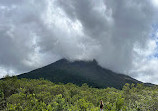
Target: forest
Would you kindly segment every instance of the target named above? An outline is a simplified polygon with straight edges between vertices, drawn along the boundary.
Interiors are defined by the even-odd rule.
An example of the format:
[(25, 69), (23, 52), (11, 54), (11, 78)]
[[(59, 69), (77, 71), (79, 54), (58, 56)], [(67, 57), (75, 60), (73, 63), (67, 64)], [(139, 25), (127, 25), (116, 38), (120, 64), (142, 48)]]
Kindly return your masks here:
[(23, 78), (21, 79), (17, 79), (17, 77), (7, 77), (1, 80), (0, 81), (0, 110), (5, 111), (100, 111), (99, 107), (101, 99), (102, 100), (104, 105), (104, 111), (154, 111), (158, 110), (158, 86), (154, 86), (150, 87), (149, 86), (145, 86), (142, 84), (125, 84), (121, 90), (110, 87), (106, 88), (101, 88), (101, 89), (90, 87), (85, 83), (80, 86), (70, 83), (65, 84), (59, 83), (54, 83), (50, 81), (42, 79), (27, 79)]

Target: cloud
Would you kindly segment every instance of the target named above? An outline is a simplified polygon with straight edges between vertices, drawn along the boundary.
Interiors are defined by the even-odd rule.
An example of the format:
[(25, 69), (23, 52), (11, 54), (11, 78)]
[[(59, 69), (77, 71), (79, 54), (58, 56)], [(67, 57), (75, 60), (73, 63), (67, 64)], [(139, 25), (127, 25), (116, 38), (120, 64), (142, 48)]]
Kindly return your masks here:
[[(149, 75), (149, 69), (151, 74), (151, 78), (156, 76), (155, 72), (157, 72), (148, 66), (143, 66), (141, 65), (149, 62), (153, 65), (153, 60), (156, 64), (158, 60), (152, 59), (146, 59), (150, 56), (155, 53), (155, 48), (148, 48), (151, 40), (150, 35), (152, 32), (152, 24), (154, 24), (156, 17), (155, 13), (157, 9), (153, 6), (153, 2), (146, 0), (141, 1), (133, 0), (98, 0), (100, 1), (92, 0), (80, 0), (76, 1), (72, 0), (40, 0), (42, 1), (34, 0), (0, 0), (0, 52), (0, 62), (1, 72), (9, 71), (17, 73), (21, 73), (27, 71), (43, 66), (64, 57), (71, 60), (81, 59), (82, 60), (89, 60), (96, 59), (102, 67), (108, 68), (116, 72), (129, 74), (129, 75), (139, 79), (139, 80), (150, 81), (150, 79), (142, 79), (144, 76)], [(140, 49), (144, 55), (140, 54)], [(146, 53), (151, 53), (146, 56), (145, 55)], [(149, 68), (142, 68), (147, 67)]]

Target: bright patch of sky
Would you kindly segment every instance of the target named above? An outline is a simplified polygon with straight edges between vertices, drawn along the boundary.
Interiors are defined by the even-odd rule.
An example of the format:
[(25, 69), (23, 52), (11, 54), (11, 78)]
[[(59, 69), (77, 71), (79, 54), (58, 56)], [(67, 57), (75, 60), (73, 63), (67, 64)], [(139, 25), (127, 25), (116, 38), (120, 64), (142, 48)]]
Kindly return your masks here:
[(156, 50), (154, 51), (153, 55), (150, 56), (153, 57), (158, 58), (158, 24), (154, 24), (156, 25), (152, 25), (153, 29), (152, 36), (151, 34), (151, 39), (152, 39), (155, 45), (154, 49)]
[(153, 6), (158, 7), (158, 0), (151, 0), (153, 4)]

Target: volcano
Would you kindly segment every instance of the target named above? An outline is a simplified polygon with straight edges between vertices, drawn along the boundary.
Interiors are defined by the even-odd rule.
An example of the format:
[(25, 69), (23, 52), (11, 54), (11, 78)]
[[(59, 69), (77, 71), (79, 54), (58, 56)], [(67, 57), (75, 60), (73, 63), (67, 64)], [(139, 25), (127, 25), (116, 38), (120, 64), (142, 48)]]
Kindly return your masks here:
[(65, 83), (63, 84), (69, 83), (73, 83), (80, 86), (81, 85), (84, 83), (86, 83), (90, 86), (92, 87), (99, 88), (113, 87), (119, 89), (121, 89), (125, 83), (129, 83), (130, 84), (135, 83), (133, 84), (141, 83), (143, 83), (129, 76), (124, 74), (120, 74), (104, 68), (99, 65), (98, 64), (96, 60), (90, 61), (69, 61), (66, 59), (62, 59), (53, 63), (41, 68), (36, 69), (27, 73), (21, 74), (16, 77), (21, 78), (25, 78), (36, 79), (43, 78), (51, 81), (57, 83)]

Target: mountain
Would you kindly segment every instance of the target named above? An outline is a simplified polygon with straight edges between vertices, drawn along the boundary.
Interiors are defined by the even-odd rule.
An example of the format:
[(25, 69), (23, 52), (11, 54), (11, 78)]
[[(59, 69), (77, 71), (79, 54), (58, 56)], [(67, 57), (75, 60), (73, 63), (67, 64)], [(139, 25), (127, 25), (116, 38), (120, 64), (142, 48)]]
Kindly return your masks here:
[(32, 71), (27, 73), (22, 74), (17, 76), (19, 78), (25, 78), (36, 79), (43, 78), (51, 81), (57, 83), (73, 83), (79, 85), (83, 85), (81, 84), (86, 83), (90, 86), (100, 88), (113, 87), (119, 89), (121, 89), (125, 83), (132, 83), (136, 84), (139, 83), (143, 83), (139, 81), (135, 79), (134, 79), (129, 76), (123, 74), (119, 74), (107, 69), (103, 68), (100, 66), (98, 64), (95, 60), (91, 61), (75, 61), (71, 62), (65, 59), (61, 59), (61, 60), (55, 62), (51, 64), (46, 66)]

